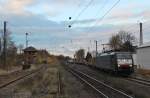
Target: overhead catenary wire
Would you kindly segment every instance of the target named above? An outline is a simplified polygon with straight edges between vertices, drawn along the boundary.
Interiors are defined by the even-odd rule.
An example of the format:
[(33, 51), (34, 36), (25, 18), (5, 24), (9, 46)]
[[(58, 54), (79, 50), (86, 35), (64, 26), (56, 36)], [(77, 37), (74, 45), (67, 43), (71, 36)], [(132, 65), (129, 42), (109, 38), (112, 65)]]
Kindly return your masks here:
[[(108, 16), (109, 12), (111, 12), (114, 7), (120, 2), (120, 0), (116, 0), (118, 1), (114, 3), (112, 7), (108, 10), (106, 12), (98, 21), (96, 20), (95, 24), (90, 27), (92, 27), (97, 24), (97, 23), (102, 21), (106, 16), (107, 14)], [(105, 7), (106, 4), (105, 5), (101, 8)], [(106, 3), (108, 2), (104, 2)]]
[(73, 21), (70, 25), (71, 26), (77, 21), (75, 20), (79, 20), (78, 19), (86, 10), (93, 2), (95, 0), (90, 0), (90, 1), (79, 13), (78, 15), (77, 13), (77, 15)]
[[(139, 31), (139, 28), (137, 27), (137, 28), (134, 26), (135, 27), (131, 26), (133, 28), (127, 30), (130, 31), (130, 32), (135, 34), (136, 36)], [(149, 24), (145, 25), (147, 24), (143, 24), (143, 29), (144, 31), (148, 29), (149, 29)], [(139, 26), (139, 22), (138, 24), (136, 26)], [(146, 23), (147, 23), (147, 22), (146, 21)]]
[[(137, 27), (138, 28), (137, 30), (135, 26), (140, 26), (139, 25), (140, 21), (138, 21), (137, 25), (134, 24), (129, 26), (130, 27), (125, 27), (129, 29), (127, 30), (130, 31), (132, 30), (132, 32), (138, 31), (140, 29)], [(150, 20), (145, 21), (147, 22), (142, 22), (143, 24), (143, 29), (145, 29), (149, 28), (150, 23), (149, 25)], [(135, 30), (134, 31), (134, 29), (135, 29)]]
[[(96, 11), (95, 17), (98, 16), (99, 13), (104, 9), (107, 4), (109, 0), (104, 0), (104, 2), (102, 2), (102, 6), (99, 7), (97, 13)], [(68, 27), (71, 27), (71, 25), (75, 24), (73, 23)], [(77, 15), (80, 16), (80, 15), (81, 14)], [(89, 2), (90, 3), (93, 1)], [(70, 18), (70, 17), (69, 16), (69, 18)], [(75, 21), (74, 20), (74, 22), (75, 22)]]
[(95, 17), (99, 15), (99, 14), (105, 7), (109, 0), (105, 0), (105, 2), (103, 4), (98, 10), (95, 16)]
[(111, 8), (107, 10), (105, 14), (101, 17), (99, 18), (101, 19), (97, 19), (94, 24), (93, 23), (90, 27), (89, 25), (89, 30), (87, 31), (90, 31), (92, 27), (96, 26), (96, 25), (102, 21), (112, 10), (113, 8), (117, 6), (117, 4), (122, 0), (117, 0), (112, 6)]
[[(84, 12), (92, 3), (94, 0), (91, 0), (80, 12), (69, 26), (70, 28), (74, 23), (75, 25), (75, 23), (78, 19)], [(104, 0), (106, 1), (102, 4), (103, 5), (99, 7), (97, 13), (96, 12), (95, 17), (98, 16), (98, 15), (105, 7), (109, 0)], [(71, 18), (73, 17), (69, 17), (69, 20), (73, 19)]]
[(128, 33), (135, 34), (137, 32), (138, 32), (139, 29), (135, 29), (138, 28), (139, 23), (135, 23), (137, 24), (132, 24), (124, 28), (125, 29), (127, 29), (124, 31), (130, 32)]
[[(139, 40), (140, 38), (139, 37), (140, 31), (139, 27), (135, 28), (135, 26), (134, 27), (133, 27), (127, 31), (131, 31), (129, 32), (135, 35), (133, 36), (136, 36), (136, 40), (138, 40), (133, 44), (137, 44), (138, 45), (139, 44)], [(149, 24), (146, 25), (146, 24), (145, 25), (143, 28), (143, 31), (147, 31), (145, 30), (149, 29)], [(138, 25), (135, 25), (138, 26), (139, 26), (140, 21), (139, 23), (138, 21)], [(148, 23), (148, 22), (149, 21), (145, 22), (143, 23)]]
[(150, 23), (150, 20), (146, 21), (148, 22), (143, 23), (143, 28), (144, 30), (149, 29), (150, 25), (149, 21)]
[(113, 5), (109, 10), (107, 10), (105, 14), (101, 17), (100, 16), (100, 20), (99, 18), (95, 23), (94, 26), (98, 24), (97, 23), (101, 22), (112, 10), (115, 6), (116, 8), (116, 6), (120, 1), (121, 0), (116, 0), (118, 1), (114, 4)]
[(91, 27), (90, 25), (89, 31), (90, 31), (92, 26), (93, 28), (96, 24), (97, 26), (97, 23), (101, 22), (112, 10), (113, 8), (117, 6), (117, 5), (120, 1), (121, 0), (117, 0), (109, 10), (107, 10), (105, 14), (101, 17), (100, 18), (99, 20), (95, 20), (97, 21), (93, 24), (92, 25)]
[[(96, 18), (103, 9), (104, 9), (107, 4), (109, 0), (104, 0), (106, 1), (102, 4), (101, 8), (100, 6), (96, 14), (95, 15)], [(94, 25), (92, 24), (90, 27), (92, 27)], [(88, 37), (88, 34), (87, 35)]]

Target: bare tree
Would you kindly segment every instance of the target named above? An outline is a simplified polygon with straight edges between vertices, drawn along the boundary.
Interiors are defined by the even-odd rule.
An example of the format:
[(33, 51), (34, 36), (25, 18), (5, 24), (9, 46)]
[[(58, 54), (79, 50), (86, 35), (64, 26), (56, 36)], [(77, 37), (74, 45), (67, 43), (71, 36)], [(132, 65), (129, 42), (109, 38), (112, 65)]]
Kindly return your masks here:
[(112, 50), (116, 50), (120, 49), (122, 43), (120, 39), (119, 35), (113, 35), (109, 40), (110, 47)]
[(131, 42), (131, 43), (135, 42), (135, 38), (136, 40), (135, 36), (133, 36), (130, 32), (122, 31), (124, 30), (120, 31), (119, 31), (118, 35), (121, 41), (121, 43)]
[(85, 60), (90, 63), (92, 60), (92, 56), (90, 52), (87, 52), (87, 54)]
[(135, 35), (134, 37), (131, 33), (124, 31), (119, 31), (119, 33), (115, 35), (112, 36), (109, 40), (110, 48), (113, 50), (128, 51), (132, 51), (130, 52), (134, 51), (134, 47), (133, 44), (136, 40)]
[[(7, 29), (6, 36), (7, 43), (6, 52), (6, 64), (9, 65), (14, 65), (16, 61), (17, 49), (16, 45), (15, 44), (12, 40), (11, 36), (11, 32), (8, 30)], [(0, 64), (4, 63), (2, 62), (3, 60), (4, 52), (3, 48), (4, 44), (4, 33), (3, 32), (5, 31), (1, 30), (0, 29), (0, 34), (1, 44), (0, 45), (1, 49), (1, 53), (0, 58), (1, 56), (0, 61), (1, 61)]]
[(76, 50), (75, 57), (78, 62), (82, 62), (84, 60), (85, 56), (85, 50), (83, 49), (79, 49), (77, 52)]

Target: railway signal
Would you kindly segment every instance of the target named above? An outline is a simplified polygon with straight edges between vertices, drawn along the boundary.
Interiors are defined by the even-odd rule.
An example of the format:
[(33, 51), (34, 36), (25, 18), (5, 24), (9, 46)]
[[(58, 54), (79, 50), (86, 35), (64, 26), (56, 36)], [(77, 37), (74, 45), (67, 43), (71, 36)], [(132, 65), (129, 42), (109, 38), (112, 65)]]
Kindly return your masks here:
[(71, 25), (67, 26), (70, 28), (71, 28)]
[[(69, 28), (73, 27), (71, 25), (73, 24), (68, 25)], [(73, 19), (71, 18), (73, 17), (69, 17), (69, 20)]]
[(69, 20), (73, 19), (71, 18), (73, 17), (69, 17)]
[(26, 33), (26, 49), (28, 46), (28, 35), (30, 34)]

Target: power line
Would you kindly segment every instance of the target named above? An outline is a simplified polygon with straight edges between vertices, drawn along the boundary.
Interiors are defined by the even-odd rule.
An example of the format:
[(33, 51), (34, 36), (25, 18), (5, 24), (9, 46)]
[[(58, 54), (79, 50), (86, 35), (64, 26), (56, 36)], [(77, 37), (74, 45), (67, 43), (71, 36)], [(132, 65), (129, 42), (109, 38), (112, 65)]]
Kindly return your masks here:
[(106, 12), (99, 20), (96, 21), (94, 25), (95, 25), (100, 22), (105, 18), (107, 14), (109, 14), (112, 10), (112, 9), (121, 1), (119, 0)]
[[(145, 22), (143, 25), (143, 29), (149, 29), (150, 25), (150, 22), (149, 24), (150, 21)], [(147, 25), (146, 26), (146, 24), (147, 24)]]
[(109, 0), (105, 0), (104, 4), (101, 6), (95, 16), (96, 16), (100, 13), (102, 9), (104, 9)]
[[(104, 9), (109, 0), (105, 0), (105, 1), (101, 7), (100, 7), (95, 16), (96, 18), (98, 16), (100, 12)], [(92, 27), (94, 25), (92, 24), (90, 27)], [(88, 34), (87, 33), (87, 35), (88, 35)]]
[(75, 18), (71, 25), (73, 25), (75, 22), (85, 11), (92, 3), (94, 0), (90, 0), (90, 1), (79, 13)]
[[(81, 15), (82, 14), (83, 14), (85, 10), (89, 7), (94, 0), (91, 0), (83, 10), (82, 8), (82, 10), (76, 17), (71, 25), (70, 24), (70, 28), (72, 24), (73, 25), (75, 23), (75, 19), (76, 21)], [(95, 16), (95, 17), (100, 13), (102, 9), (104, 9), (109, 0), (105, 0), (105, 1), (102, 5), (98, 10)], [(68, 18), (71, 19), (71, 17)]]
[(119, 0), (116, 1), (118, 2), (114, 3), (114, 5), (108, 10), (107, 11), (101, 18), (100, 16), (100, 19), (95, 21), (95, 23), (91, 26), (90, 27), (89, 31), (90, 31), (92, 26), (93, 28), (96, 24), (97, 26), (97, 23), (101, 22), (106, 16), (107, 15), (111, 12), (114, 7), (121, 1)]
[[(131, 26), (132, 28), (127, 31), (130, 31), (134, 33), (138, 32), (139, 30), (139, 28), (137, 26), (138, 29), (134, 28), (136, 27)], [(143, 23), (143, 30), (146, 31), (144, 30), (149, 29), (149, 24), (147, 24), (147, 25)], [(138, 26), (139, 26), (140, 25), (135, 25)], [(147, 21), (146, 23), (148, 23)], [(138, 24), (139, 24), (139, 23), (138, 22)]]
[[(143, 30), (148, 29), (149, 29), (150, 22), (149, 24), (150, 20), (145, 21), (147, 22), (143, 22)], [(140, 29), (135, 29), (138, 30)], [(138, 22), (138, 24), (139, 24), (139, 23)], [(135, 30), (134, 29), (134, 31), (135, 31)]]

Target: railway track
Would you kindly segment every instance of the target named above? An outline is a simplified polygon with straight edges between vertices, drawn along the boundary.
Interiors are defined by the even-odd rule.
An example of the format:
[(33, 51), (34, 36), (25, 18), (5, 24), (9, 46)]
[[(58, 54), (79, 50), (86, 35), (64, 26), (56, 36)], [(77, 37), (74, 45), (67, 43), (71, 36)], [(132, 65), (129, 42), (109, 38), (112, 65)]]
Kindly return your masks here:
[(68, 66), (67, 70), (72, 73), (72, 74), (78, 78), (86, 84), (92, 88), (94, 89), (92, 90), (95, 90), (101, 97), (102, 98), (133, 98), (133, 97), (125, 93), (110, 86), (98, 80), (97, 80), (94, 78), (84, 73), (73, 69), (69, 67)]
[(62, 93), (62, 84), (60, 70), (57, 74), (58, 78), (58, 94), (61, 95)]
[[(128, 78), (124, 79), (128, 81), (129, 81), (140, 84), (140, 85), (150, 87), (150, 80), (143, 79), (134, 77), (130, 77)], [(126, 76), (125, 74), (124, 76)], [(83, 66), (83, 63), (82, 64)]]
[(12, 84), (24, 79), (32, 75), (33, 74), (35, 74), (39, 72), (42, 68), (41, 66), (40, 68), (39, 68), (28, 73), (20, 76), (12, 80), (0, 85), (0, 89), (2, 89)]
[(127, 80), (138, 83), (139, 84), (146, 86), (149, 86), (150, 88), (150, 81), (144, 79), (132, 77), (128, 78), (127, 79)]

